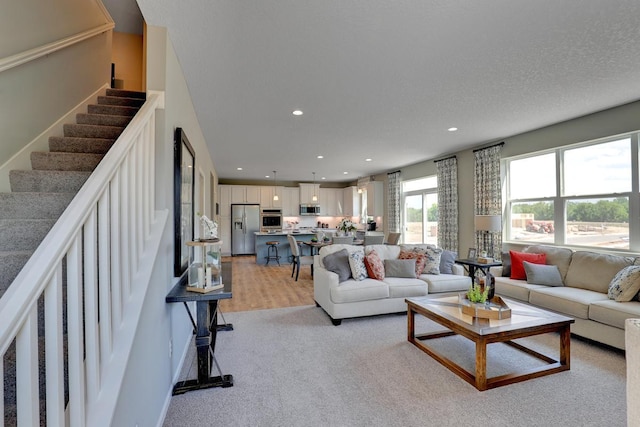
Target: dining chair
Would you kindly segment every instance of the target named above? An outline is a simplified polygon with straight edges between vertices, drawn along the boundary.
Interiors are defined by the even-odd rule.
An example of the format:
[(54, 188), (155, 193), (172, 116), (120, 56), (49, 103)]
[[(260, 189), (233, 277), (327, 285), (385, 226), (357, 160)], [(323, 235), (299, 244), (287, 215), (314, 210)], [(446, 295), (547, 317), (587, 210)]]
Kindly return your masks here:
[(305, 256), (301, 255), (301, 251), (299, 246), (296, 240), (291, 234), (287, 235), (290, 246), (293, 264), (292, 273), (291, 278), (296, 272), (295, 280), (298, 281), (299, 273), (301, 265), (311, 265), (311, 275), (313, 278), (313, 268), (314, 256)]
[(397, 245), (401, 236), (401, 233), (393, 232), (389, 232), (386, 239), (386, 244), (393, 245)]
[(354, 238), (353, 236), (334, 236), (332, 239), (332, 243), (335, 244), (353, 244)]
[(363, 245), (366, 246), (368, 245), (383, 244), (385, 236), (383, 235), (365, 235)]

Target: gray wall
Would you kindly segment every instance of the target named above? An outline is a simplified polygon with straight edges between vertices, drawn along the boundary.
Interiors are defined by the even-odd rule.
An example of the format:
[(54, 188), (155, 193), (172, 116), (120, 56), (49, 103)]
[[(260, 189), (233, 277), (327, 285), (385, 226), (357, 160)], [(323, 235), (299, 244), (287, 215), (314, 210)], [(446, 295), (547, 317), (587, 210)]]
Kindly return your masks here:
[[(6, 162), (26, 145), (88, 96), (110, 81), (111, 30), (102, 34), (51, 54), (7, 70), (0, 73), (0, 128), (2, 135), (0, 146), (0, 166)], [(51, 43), (109, 22), (98, 3), (84, 0), (55, 0), (46, 2), (34, 0), (3, 2), (0, 17), (0, 62), (13, 55)]]
[[(504, 138), (496, 141), (479, 142), (478, 147), (504, 141), (502, 157), (510, 157), (577, 143), (638, 130), (640, 129), (640, 101), (632, 103), (610, 109), (521, 134)], [(458, 162), (459, 228), (460, 232), (459, 243), (459, 253), (466, 255), (467, 248), (475, 246), (474, 233), (473, 187), (474, 171), (473, 149), (454, 153), (457, 157)], [(426, 161), (402, 169), (402, 178), (406, 180), (436, 174), (436, 164), (432, 161)]]
[[(152, 426), (158, 424), (170, 400), (173, 382), (186, 351), (191, 344), (191, 324), (182, 304), (165, 304), (165, 296), (177, 280), (173, 275), (173, 137), (175, 127), (183, 127), (196, 153), (196, 201), (201, 190), (198, 177), (199, 172), (204, 175), (206, 202), (204, 209), (196, 205), (196, 211), (206, 211), (211, 205), (210, 176), (217, 177), (205, 143), (181, 68), (165, 29), (149, 26), (146, 33), (147, 41), (147, 77), (148, 91), (165, 91), (165, 110), (157, 110), (156, 141), (156, 201), (158, 209), (169, 209), (170, 219), (164, 232), (159, 256), (155, 264), (155, 280), (149, 290), (141, 316), (141, 320), (112, 425), (133, 426)], [(170, 343), (173, 350), (170, 357), (169, 352)]]

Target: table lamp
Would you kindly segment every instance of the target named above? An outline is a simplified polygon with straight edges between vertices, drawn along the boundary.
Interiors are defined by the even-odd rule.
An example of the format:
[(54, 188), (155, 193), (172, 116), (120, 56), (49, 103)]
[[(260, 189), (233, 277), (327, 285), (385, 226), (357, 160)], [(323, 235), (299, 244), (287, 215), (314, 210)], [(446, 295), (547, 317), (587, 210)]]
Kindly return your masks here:
[(490, 246), (489, 257), (493, 258), (494, 241), (493, 240), (493, 233), (497, 232), (502, 230), (502, 224), (501, 215), (476, 215), (474, 220), (475, 226), (476, 231), (485, 231), (489, 232), (490, 238)]

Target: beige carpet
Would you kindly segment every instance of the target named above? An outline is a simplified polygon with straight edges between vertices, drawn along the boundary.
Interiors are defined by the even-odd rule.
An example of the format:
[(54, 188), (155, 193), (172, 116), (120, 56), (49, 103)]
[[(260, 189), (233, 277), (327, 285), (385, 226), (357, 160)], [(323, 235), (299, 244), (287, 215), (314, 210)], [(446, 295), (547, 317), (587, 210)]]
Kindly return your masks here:
[[(344, 321), (341, 326), (334, 327), (324, 312), (315, 306), (231, 313), (226, 314), (226, 320), (234, 324), (235, 331), (218, 333), (216, 353), (224, 374), (233, 374), (235, 385), (231, 388), (196, 391), (173, 397), (165, 421), (165, 426), (517, 426), (626, 426), (625, 380), (625, 361), (622, 352), (598, 346), (576, 338), (572, 339), (572, 367), (570, 371), (486, 391), (480, 392), (406, 341), (406, 316), (390, 315)], [(503, 344), (495, 344), (488, 347), (489, 375), (507, 372), (515, 367), (534, 366), (538, 361)], [(441, 338), (439, 345), (469, 369), (473, 367), (474, 355), (472, 344), (460, 337)], [(558, 357), (558, 335), (549, 334), (521, 340), (551, 357)], [(422, 331), (440, 329), (434, 323), (424, 319), (417, 321)]]

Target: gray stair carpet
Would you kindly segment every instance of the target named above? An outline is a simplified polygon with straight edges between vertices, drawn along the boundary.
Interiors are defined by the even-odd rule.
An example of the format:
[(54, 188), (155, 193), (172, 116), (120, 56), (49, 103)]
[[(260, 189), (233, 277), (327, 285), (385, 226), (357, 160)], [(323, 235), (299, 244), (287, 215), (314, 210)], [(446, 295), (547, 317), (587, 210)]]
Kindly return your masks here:
[[(146, 95), (141, 92), (107, 89), (106, 96), (100, 96), (97, 104), (88, 106), (88, 112), (76, 115), (76, 123), (64, 125), (63, 135), (50, 137), (48, 152), (31, 152), (31, 170), (11, 170), (9, 176), (11, 193), (0, 193), (0, 299), (41, 242), (67, 207), (75, 195), (145, 101)], [(15, 347), (11, 346), (0, 362), (5, 365), (4, 390), (5, 425), (16, 425)], [(38, 303), (38, 324), (40, 359), (40, 372), (44, 370), (43, 357), (44, 312), (43, 297)], [(41, 374), (39, 381), (41, 395), (40, 406), (41, 423), (45, 421), (44, 378)], [(63, 312), (63, 327), (66, 328), (66, 314)], [(63, 282), (63, 299), (67, 291)], [(68, 387), (65, 383), (65, 396), (68, 392)], [(63, 263), (63, 278), (66, 269)], [(67, 377), (65, 363), (65, 382)]]
[(107, 89), (106, 94), (98, 97), (97, 104), (88, 105), (87, 113), (76, 114), (76, 123), (63, 124), (63, 135), (49, 137), (49, 151), (31, 152), (31, 170), (10, 170), (10, 193), (0, 193), (0, 298), (29, 257), (48, 232), (78, 191), (145, 101), (146, 93), (125, 90)]

